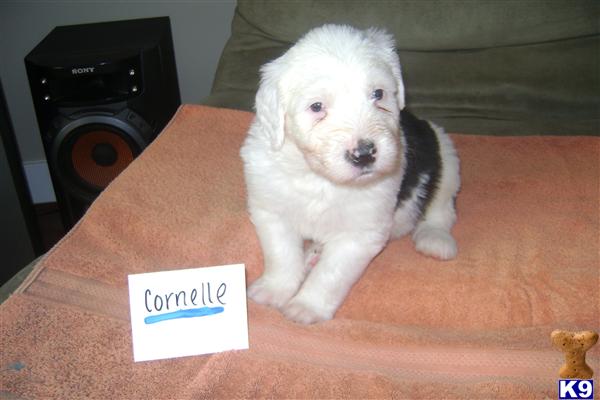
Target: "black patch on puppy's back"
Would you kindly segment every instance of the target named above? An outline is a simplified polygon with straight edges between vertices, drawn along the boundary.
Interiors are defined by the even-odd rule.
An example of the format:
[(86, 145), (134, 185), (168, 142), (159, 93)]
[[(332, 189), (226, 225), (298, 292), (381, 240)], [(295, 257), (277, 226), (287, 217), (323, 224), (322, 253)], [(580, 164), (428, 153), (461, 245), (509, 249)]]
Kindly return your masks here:
[(428, 121), (418, 119), (404, 108), (401, 112), (401, 126), (406, 142), (404, 153), (406, 160), (406, 166), (404, 176), (397, 197), (397, 207), (401, 207), (404, 202), (412, 197), (415, 190), (420, 189), (421, 194), (418, 198), (418, 206), (421, 215), (425, 212), (438, 187), (441, 173), (442, 163), (440, 152), (440, 146), (436, 134)]

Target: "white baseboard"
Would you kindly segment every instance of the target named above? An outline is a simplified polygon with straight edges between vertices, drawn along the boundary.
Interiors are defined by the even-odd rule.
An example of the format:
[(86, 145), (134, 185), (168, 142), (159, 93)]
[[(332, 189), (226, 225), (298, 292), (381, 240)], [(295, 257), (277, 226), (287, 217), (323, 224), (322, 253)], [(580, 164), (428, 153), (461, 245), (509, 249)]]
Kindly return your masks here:
[(37, 204), (55, 202), (56, 199), (47, 163), (45, 160), (40, 160), (36, 161), (28, 161), (23, 163), (25, 173), (33, 203)]

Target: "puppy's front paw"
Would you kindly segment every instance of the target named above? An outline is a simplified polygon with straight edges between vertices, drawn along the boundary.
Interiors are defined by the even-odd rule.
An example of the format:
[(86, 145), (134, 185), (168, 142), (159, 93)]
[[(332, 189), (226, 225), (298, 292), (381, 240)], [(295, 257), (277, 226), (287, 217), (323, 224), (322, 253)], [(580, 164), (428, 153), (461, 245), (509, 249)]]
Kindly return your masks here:
[(333, 313), (322, 307), (317, 306), (302, 301), (302, 299), (295, 297), (284, 307), (282, 311), (287, 318), (295, 322), (306, 324), (311, 324), (332, 319)]
[(283, 279), (266, 278), (263, 276), (255, 281), (247, 290), (247, 296), (257, 303), (280, 308), (286, 304), (294, 295), (298, 288), (298, 286)]
[(426, 255), (438, 258), (442, 260), (448, 260), (456, 257), (457, 251), (457, 246), (455, 240), (448, 231), (437, 228), (427, 227), (425, 228), (417, 229), (413, 238), (415, 242), (416, 249)]

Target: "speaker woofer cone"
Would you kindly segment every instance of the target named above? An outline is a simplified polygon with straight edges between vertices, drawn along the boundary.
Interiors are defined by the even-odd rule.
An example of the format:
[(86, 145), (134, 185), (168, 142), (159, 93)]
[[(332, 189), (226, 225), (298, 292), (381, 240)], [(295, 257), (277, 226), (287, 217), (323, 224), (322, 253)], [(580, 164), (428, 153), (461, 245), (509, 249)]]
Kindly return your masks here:
[(94, 188), (102, 190), (133, 161), (134, 157), (133, 150), (123, 135), (115, 129), (104, 127), (100, 129), (91, 126), (89, 131), (79, 131), (75, 136), (70, 149), (65, 147), (65, 151), (71, 154), (71, 158), (70, 172), (76, 175), (79, 180)]
[(56, 137), (53, 144), (54, 152), (54, 158), (53, 162), (61, 179), (62, 187), (73, 195), (83, 199), (92, 199), (100, 192), (133, 161), (143, 148), (135, 139), (141, 137), (135, 128), (119, 119), (107, 119), (103, 116), (92, 117), (87, 116), (66, 125)]
[(108, 167), (114, 165), (119, 159), (118, 155), (118, 151), (109, 143), (99, 143), (95, 144), (92, 150), (91, 155), (94, 161), (99, 165), (104, 167)]

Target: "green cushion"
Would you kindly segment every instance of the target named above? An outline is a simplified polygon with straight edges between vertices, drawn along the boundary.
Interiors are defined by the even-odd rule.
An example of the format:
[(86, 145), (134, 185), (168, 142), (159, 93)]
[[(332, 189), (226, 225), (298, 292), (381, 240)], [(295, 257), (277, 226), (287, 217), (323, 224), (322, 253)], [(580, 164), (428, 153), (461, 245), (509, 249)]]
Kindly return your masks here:
[(325, 23), (349, 24), (360, 28), (383, 27), (395, 36), (403, 70), (409, 108), (419, 116), (431, 119), (453, 132), (492, 134), (600, 134), (600, 2), (579, 0), (521, 1), (487, 0), (369, 1), (277, 1), (239, 0), (232, 24), (232, 35), (223, 52), (207, 104), (230, 108), (252, 110), (259, 77), (259, 66), (279, 56), (307, 31)]

